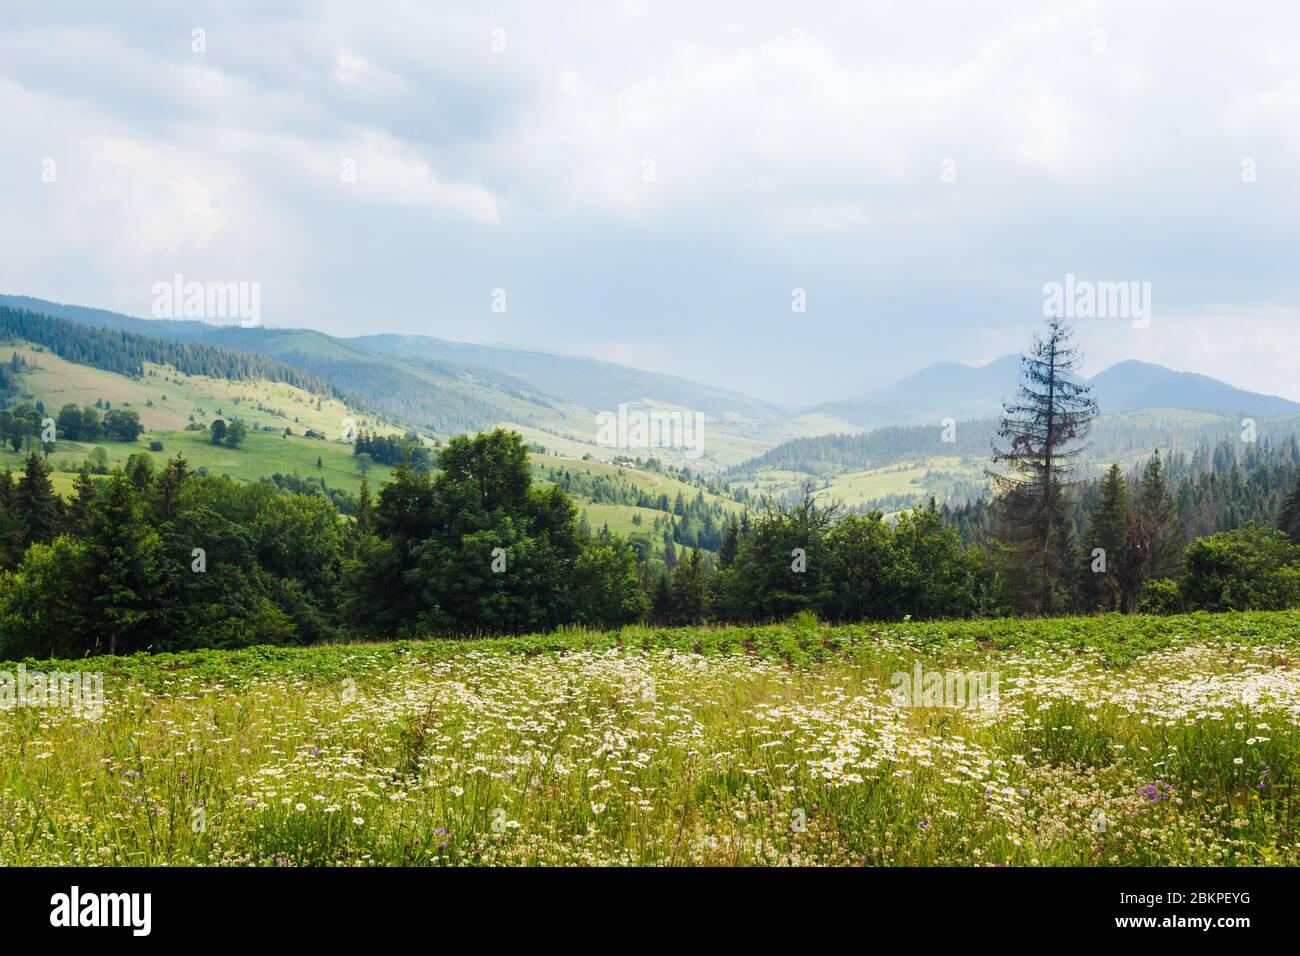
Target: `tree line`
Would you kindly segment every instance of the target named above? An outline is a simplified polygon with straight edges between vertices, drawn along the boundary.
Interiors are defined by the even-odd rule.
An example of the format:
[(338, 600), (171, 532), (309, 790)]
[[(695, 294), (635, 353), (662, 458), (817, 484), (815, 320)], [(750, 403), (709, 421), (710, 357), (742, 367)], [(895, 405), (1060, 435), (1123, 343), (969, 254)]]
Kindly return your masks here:
[[(662, 555), (640, 541), (586, 528), (563, 482), (535, 486), (524, 439), (505, 430), (454, 438), (439, 452), (435, 470), (403, 459), (374, 495), (366, 479), (353, 499), (301, 481), (240, 482), (194, 473), (179, 454), (160, 469), (144, 451), (101, 479), (83, 467), (66, 501), (54, 492), (48, 467), (38, 452), (28, 455), (21, 475), (0, 475), (0, 659), (407, 636), (525, 633), (572, 625), (610, 628), (632, 623), (766, 622), (809, 611), (831, 622), (1068, 613), (1300, 607), (1300, 490), (1291, 448), (1279, 453), (1255, 452), (1249, 473), (1219, 460), (1239, 494), (1263, 486), (1280, 501), (1279, 528), (1250, 523), (1190, 540), (1177, 501), (1194, 498), (1207, 473), (1191, 470), (1176, 490), (1158, 453), (1130, 477), (1116, 465), (1094, 486), (1075, 483), (1070, 467), (1095, 411), (1082, 386), (1061, 385), (1074, 359), (1066, 327), (1054, 323), (1027, 358), (1024, 387), (1003, 417), (995, 498), (973, 507), (985, 532), (970, 538), (934, 502), (888, 519), (880, 512), (846, 513), (809, 484), (794, 502), (764, 501), (718, 520), (717, 549), (668, 541)], [(692, 499), (683, 496), (670, 506), (677, 517), (691, 515)]]
[[(1300, 606), (1300, 446), (1290, 437), (1276, 447), (1248, 441), (1243, 452), (1226, 440), (1176, 459), (1172, 472), (1158, 451), (1127, 476), (1116, 463), (1097, 481), (1079, 481), (1076, 464), (1098, 410), (1078, 377), (1071, 329), (1053, 321), (1024, 358), (1021, 388), (1003, 412), (990, 471), (994, 493), (957, 508), (928, 506), (904, 512), (891, 524), (878, 509), (841, 515), (833, 502), (819, 502), (809, 482), (799, 503), (766, 505), (728, 526), (717, 556), (696, 550), (685, 561), (666, 555), (662, 567), (646, 559), (641, 574), (651, 597), (651, 619), (663, 623), (769, 621), (806, 609), (832, 621), (966, 616), (1071, 614), (1105, 612), (1277, 609)], [(918, 430), (898, 429), (874, 444), (861, 437), (819, 445), (822, 462), (922, 439)]]
[[(1243, 481), (1235, 450), (1220, 442), (1213, 453), (1216, 473), (1231, 464), (1226, 482), (1217, 482), (1202, 469), (1199, 482), (1184, 482), (1175, 495), (1160, 455), (1154, 452), (1135, 481), (1128, 481), (1117, 464), (1090, 490), (1080, 496), (1073, 463), (1083, 449), (1097, 410), (1087, 387), (1077, 380), (1078, 355), (1069, 326), (1055, 319), (1025, 357), (1020, 391), (1007, 406), (998, 433), (1003, 442), (993, 461), (1005, 469), (993, 474), (995, 494), (983, 516), (987, 523), (986, 561), (1000, 573), (1013, 609), (1022, 614), (1076, 613), (1093, 611), (1270, 609), (1300, 606), (1300, 554), (1293, 549), (1300, 540), (1300, 479), (1294, 470), (1299, 456), (1293, 439), (1283, 443), (1281, 472), (1261, 467), (1252, 473), (1263, 481)], [(1229, 529), (1193, 539), (1187, 525), (1194, 516), (1203, 516), (1218, 492), (1233, 502), (1227, 510)], [(1272, 528), (1258, 520), (1270, 480), (1289, 473), (1290, 485), (1281, 514), (1283, 528)], [(1266, 463), (1269, 450), (1247, 447), (1246, 462)], [(1254, 446), (1254, 436), (1244, 431), (1243, 443)], [(1195, 456), (1204, 468), (1204, 449)]]
[(407, 432), (403, 436), (389, 435), (382, 435), (361, 431), (355, 437), (353, 444), (353, 456), (368, 455), (372, 461), (392, 466), (402, 463), (421, 468), (429, 466), (429, 450), (425, 448), (418, 435), (413, 432)]
[(133, 377), (143, 376), (145, 362), (173, 366), (183, 373), (232, 380), (263, 379), (292, 385), (318, 395), (337, 398), (346, 402), (348, 398), (325, 378), (262, 355), (226, 349), (200, 342), (179, 342), (107, 328), (85, 325), (65, 319), (0, 305), (0, 337), (21, 339), (48, 348), (56, 355), (68, 361)]
[(613, 535), (582, 536), (573, 502), (557, 488), (533, 488), (525, 448), (517, 433), (498, 432), (454, 439), (443, 449), (437, 474), (402, 463), (374, 498), (364, 480), (349, 522), (326, 496), (285, 491), (272, 482), (249, 484), (194, 473), (179, 454), (158, 471), (148, 453), (136, 453), (103, 480), (81, 471), (66, 502), (54, 492), (48, 466), (36, 452), (28, 456), (22, 475), (0, 475), (0, 659), (311, 642), (365, 635), (506, 633), (547, 629), (570, 623), (613, 627), (643, 618), (647, 609), (630, 548)]

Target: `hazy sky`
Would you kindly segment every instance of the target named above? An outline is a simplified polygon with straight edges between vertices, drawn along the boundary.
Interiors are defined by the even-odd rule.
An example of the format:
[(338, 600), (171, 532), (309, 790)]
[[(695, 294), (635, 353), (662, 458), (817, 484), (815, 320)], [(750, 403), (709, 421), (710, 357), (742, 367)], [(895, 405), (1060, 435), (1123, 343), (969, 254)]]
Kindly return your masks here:
[[(464, 341), (522, 343), (668, 371), (793, 404), (865, 392), (938, 358), (978, 363), (1021, 348), (1042, 319), (1045, 282), (1150, 282), (1152, 311), (1149, 329), (1122, 318), (1077, 320), (1090, 371), (1123, 357), (1142, 358), (1300, 400), (1300, 4), (964, 2), (529, 2), (515, 3), (228, 3), (215, 5), (0, 2), (0, 290), (149, 316), (154, 283), (172, 278), (260, 282), (264, 323), (313, 326), (338, 335), (415, 331)], [(791, 311), (793, 289), (805, 290), (807, 311)], [(492, 312), (493, 289), (505, 289), (506, 312)]]

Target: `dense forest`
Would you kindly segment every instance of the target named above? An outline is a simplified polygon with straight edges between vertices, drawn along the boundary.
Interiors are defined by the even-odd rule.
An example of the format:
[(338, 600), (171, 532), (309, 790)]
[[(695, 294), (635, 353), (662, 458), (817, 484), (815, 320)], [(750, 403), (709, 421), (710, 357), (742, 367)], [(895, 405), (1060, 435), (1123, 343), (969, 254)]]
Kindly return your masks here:
[(353, 457), (367, 456), (371, 461), (391, 465), (404, 464), (421, 467), (427, 467), (429, 460), (428, 452), (418, 436), (412, 432), (406, 432), (403, 436), (374, 434), (363, 431), (355, 436), (353, 443)]
[(69, 361), (129, 376), (143, 376), (145, 362), (172, 365), (185, 374), (239, 380), (263, 379), (288, 384), (319, 395), (347, 400), (327, 379), (271, 358), (195, 342), (178, 343), (155, 337), (79, 324), (68, 320), (0, 305), (0, 337), (23, 339), (48, 348), (55, 354)]
[[(954, 422), (948, 430), (939, 422), (923, 426), (892, 426), (857, 434), (831, 434), (789, 440), (729, 470), (728, 475), (734, 478), (751, 477), (765, 469), (802, 472), (815, 477), (827, 477), (941, 456), (958, 456), (984, 466), (996, 441), (999, 424), (994, 418)], [(1240, 419), (1208, 414), (1166, 411), (1133, 413), (1099, 418), (1093, 423), (1088, 439), (1089, 461), (1112, 461), (1160, 449), (1195, 449), (1240, 441)], [(1300, 418), (1258, 419), (1256, 432), (1259, 443), (1281, 444), (1300, 430)]]
[[(1202, 536), (1257, 525), (1271, 526), (1279, 523), (1288, 496), (1300, 480), (1300, 441), (1290, 436), (1274, 448), (1267, 440), (1251, 444), (1227, 440), (1197, 449), (1193, 454), (1175, 453), (1162, 461), (1161, 469), (1177, 513), (1178, 525), (1184, 545)], [(987, 545), (997, 534), (987, 496), (980, 496), (956, 507), (941, 506), (939, 510), (945, 522), (957, 529), (964, 543)], [(1089, 517), (1110, 476), (1079, 481), (1067, 503), (1071, 524), (1078, 529), (1086, 528)], [(1137, 488), (1145, 467), (1138, 466), (1121, 473), (1129, 489)]]
[(766, 468), (802, 472), (817, 476), (831, 476), (848, 472), (878, 468), (909, 459), (921, 459), (937, 455), (970, 455), (986, 457), (995, 431), (994, 422), (978, 421), (958, 422), (945, 434), (944, 426), (937, 421), (934, 426), (894, 426), (856, 434), (835, 434), (791, 439), (731, 469), (730, 475), (744, 477)]
[[(1107, 612), (1256, 609), (1300, 606), (1300, 445), (1292, 435), (1276, 440), (1221, 439), (1170, 455), (1155, 450), (1138, 466), (1086, 477), (1079, 463), (1097, 413), (1086, 386), (1074, 384), (1070, 329), (1054, 322), (1025, 358), (1024, 382), (997, 426), (990, 457), (993, 491), (956, 508), (931, 502), (888, 517), (880, 510), (846, 511), (810, 478), (798, 496), (756, 499), (720, 475), (673, 471), (679, 491), (654, 493), (621, 474), (587, 472), (577, 463), (534, 471), (523, 437), (502, 428), (428, 449), (417, 436), (357, 435), (353, 456), (396, 468), (375, 494), (365, 479), (355, 497), (316, 478), (278, 474), (251, 484), (194, 472), (180, 454), (160, 466), (142, 450), (110, 473), (102, 448), (93, 449), (66, 500), (55, 493), (48, 464), (47, 411), (39, 401), (0, 409), (0, 440), (28, 454), (21, 475), (0, 475), (0, 657), (40, 657), (419, 635), (449, 636), (540, 631), (571, 624), (608, 628), (630, 623), (761, 622), (807, 612), (831, 622)], [(805, 440), (817, 467), (842, 468), (934, 440), (934, 429), (898, 429), (882, 435)], [(141, 426), (133, 410), (65, 404), (57, 413), (57, 430), (70, 440), (136, 442)], [(175, 360), (124, 334), (73, 326), (65, 343), (43, 318), (47, 348), (75, 351), (106, 335), (103, 363)], [(638, 508), (630, 536), (593, 529), (574, 500)], [(243, 425), (216, 421), (210, 440), (238, 446)], [(16, 352), (3, 367), (11, 384), (24, 366)]]
[[(250, 484), (194, 474), (179, 455), (159, 469), (143, 451), (103, 480), (83, 470), (67, 503), (54, 494), (42, 456), (31, 454), (21, 475), (0, 478), (0, 657), (19, 658), (411, 635), (454, 635), (540, 631), (569, 623), (608, 628), (634, 622), (767, 621), (807, 611), (833, 622), (1006, 615), (1018, 610), (1017, 570), (997, 541), (965, 543), (950, 518), (933, 506), (907, 512), (891, 523), (880, 514), (844, 514), (810, 490), (796, 504), (765, 503), (723, 520), (717, 551), (689, 547), (658, 557), (609, 532), (583, 529), (573, 502), (560, 485), (534, 486), (524, 443), (516, 433), (501, 431), (451, 440), (438, 456), (437, 471), (400, 461), (392, 482), (344, 501), (350, 521), (321, 486), (288, 479)], [(1132, 484), (1114, 468), (1091, 498), (1065, 577), (1060, 611), (1268, 608), (1300, 604), (1300, 483), (1280, 498), (1284, 532), (1250, 524), (1187, 542), (1168, 476), (1156, 455)], [(1269, 474), (1272, 488), (1286, 471), (1260, 465), (1248, 474)], [(1108, 567), (1098, 572), (1093, 546), (1107, 548)], [(1240, 489), (1251, 481), (1244, 470), (1222, 486)]]
[(54, 494), (46, 464), (33, 452), (22, 474), (0, 479), (0, 657), (60, 656), (254, 644), (307, 643), (356, 635), (453, 634), (542, 630), (569, 622), (611, 627), (642, 618), (646, 610), (630, 548), (610, 536), (580, 536), (575, 506), (558, 488), (532, 488), (526, 449), (517, 435), (499, 431), (473, 438), (454, 438), (441, 452), (437, 474), (403, 464), (373, 500), (365, 484), (346, 522), (326, 496), (194, 474), (180, 455), (157, 471), (148, 453), (134, 454), (126, 467), (99, 481), (83, 470), (67, 503)]

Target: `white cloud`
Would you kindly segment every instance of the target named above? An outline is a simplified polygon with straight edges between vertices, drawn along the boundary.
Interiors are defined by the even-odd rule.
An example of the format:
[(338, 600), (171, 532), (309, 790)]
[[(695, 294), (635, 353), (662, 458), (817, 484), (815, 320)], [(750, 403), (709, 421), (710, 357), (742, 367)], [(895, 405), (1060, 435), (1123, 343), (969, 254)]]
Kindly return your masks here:
[(109, 271), (130, 274), (155, 272), (161, 260), (203, 255), (222, 231), (226, 221), (214, 197), (212, 181), (227, 180), (213, 165), (176, 151), (158, 149), (126, 137), (107, 136), (69, 142), (65, 151), (68, 160), (59, 164), (59, 180), (46, 192), (54, 239), (45, 254), (76, 262), (87, 257), (104, 263)]
[[(281, 281), (276, 319), (353, 332), (362, 311), (380, 328), (470, 339), (504, 336), (545, 346), (576, 342), (737, 387), (808, 402), (858, 391), (862, 381), (934, 359), (1005, 354), (1038, 318), (1043, 279), (1067, 274), (1152, 280), (1158, 290), (1156, 322), (1148, 339), (1107, 335), (1088, 347), (1111, 358), (1141, 357), (1294, 396), (1300, 278), (1292, 261), (1300, 198), (1288, 172), (1300, 163), (1300, 8), (1279, 2), (1229, 20), (1207, 3), (1107, 7), (1087, 0), (916, 3), (700, 4), (654, 0), (565, 9), (520, 2), (454, 16), (422, 5), (325, 3), (268, 14), (244, 6), (204, 16), (208, 53), (190, 52), (191, 14), (126, 3), (35, 8), (0, 36), (0, 185), (7, 221), (0, 252), (12, 275), (6, 288), (120, 308), (171, 271)], [(486, 289), (510, 286), (511, 312), (482, 327)], [(787, 295), (792, 284), (808, 286), (812, 308), (792, 329)], [(57, 158), (59, 183), (43, 188), (38, 163)], [(1257, 161), (1259, 183), (1240, 183), (1242, 158)], [(676, 346), (647, 352), (645, 328)], [(955, 160), (956, 182), (940, 179), (946, 158)], [(356, 160), (356, 182), (343, 181), (346, 159)]]
[(499, 203), (489, 190), (475, 184), (443, 181), (414, 149), (381, 131), (364, 129), (340, 141), (309, 143), (299, 140), (265, 141), (265, 146), (288, 157), (312, 174), (323, 188), (336, 189), (342, 187), (344, 197), (352, 189), (364, 200), (404, 206), (424, 207), (440, 214), (451, 214), (491, 225), (500, 221)]
[(1179, 370), (1206, 373), (1241, 388), (1300, 401), (1300, 307), (1268, 306), (1253, 304), (1215, 304), (1192, 310), (1157, 311), (1149, 329), (1134, 329), (1123, 323), (1107, 323), (1106, 334), (1098, 334), (1095, 324), (1078, 323), (1078, 333), (1089, 338), (1088, 368), (1091, 373), (1123, 358), (1137, 358)]

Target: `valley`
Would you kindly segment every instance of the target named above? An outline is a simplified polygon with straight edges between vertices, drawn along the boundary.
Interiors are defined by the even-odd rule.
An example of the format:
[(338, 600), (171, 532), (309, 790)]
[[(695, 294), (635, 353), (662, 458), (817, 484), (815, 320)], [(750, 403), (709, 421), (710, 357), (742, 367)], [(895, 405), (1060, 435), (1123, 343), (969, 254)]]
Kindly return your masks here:
[[(361, 431), (390, 436), (413, 430), (430, 449), (461, 428), (507, 427), (517, 430), (534, 450), (532, 467), (541, 480), (556, 468), (625, 479), (635, 489), (667, 484), (669, 500), (699, 493), (698, 479), (721, 484), (705, 496), (731, 514), (765, 495), (787, 501), (808, 485), (850, 511), (878, 509), (892, 516), (933, 499), (954, 507), (988, 492), (987, 461), (997, 422), (989, 417), (958, 418), (953, 443), (945, 442), (939, 414), (987, 416), (1013, 385), (1019, 362), (1011, 356), (980, 368), (941, 362), (863, 398), (805, 409), (787, 409), (676, 378), (553, 353), (451, 343), (423, 336), (367, 336), (343, 341), (315, 331), (213, 326), (191, 321), (148, 320), (4, 295), (0, 301), (85, 325), (245, 350), (290, 364), (335, 385), (335, 394), (321, 395), (287, 382), (188, 374), (168, 364), (143, 362), (140, 374), (129, 376), (62, 358), (48, 347), (12, 337), (0, 347), (22, 359), (21, 396), (55, 413), (67, 403), (131, 409), (146, 431), (136, 445), (101, 441), (110, 468), (123, 466), (130, 455), (161, 443), (161, 451), (147, 452), (160, 462), (180, 451), (196, 470), (246, 481), (292, 476), (355, 496), (365, 467), (374, 488), (388, 478), (390, 466), (358, 462), (342, 433), (348, 419)], [(1300, 429), (1292, 403), (1236, 390), (1212, 381), (1130, 361), (1097, 376), (1103, 408), (1126, 409), (1102, 415), (1079, 465), (1082, 476), (1097, 476), (1112, 463), (1133, 469), (1156, 449), (1167, 456), (1235, 436), (1243, 413), (1256, 410), (1261, 440), (1277, 443)], [(601, 409), (629, 402), (703, 415), (703, 456), (694, 460), (677, 449), (616, 449), (596, 444)], [(656, 507), (596, 500), (579, 490), (573, 494), (592, 526), (627, 535), (649, 532), (674, 516)], [(50, 455), (55, 487), (63, 495), (96, 443), (60, 441)], [(244, 422), (249, 436), (238, 449), (214, 445), (199, 428), (222, 416)], [(1132, 406), (1177, 399), (1217, 409)], [(0, 449), (0, 467), (20, 468), (25, 455)], [(629, 466), (637, 456), (660, 460), (659, 473)], [(682, 468), (697, 476), (683, 481), (668, 475)]]

